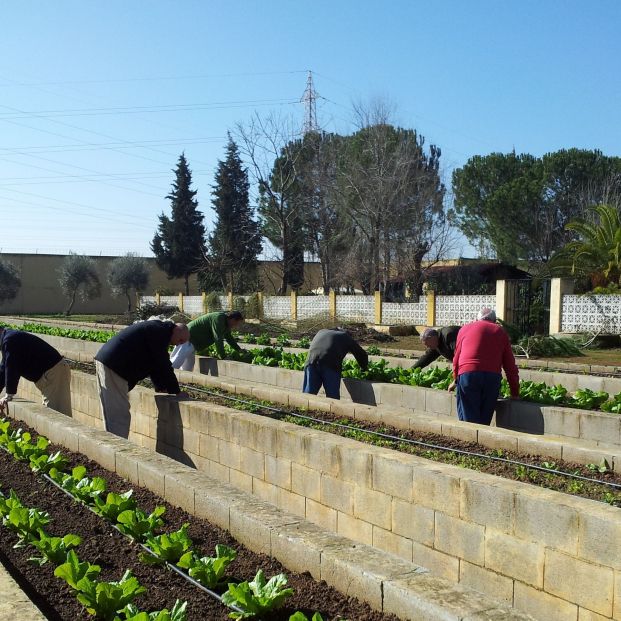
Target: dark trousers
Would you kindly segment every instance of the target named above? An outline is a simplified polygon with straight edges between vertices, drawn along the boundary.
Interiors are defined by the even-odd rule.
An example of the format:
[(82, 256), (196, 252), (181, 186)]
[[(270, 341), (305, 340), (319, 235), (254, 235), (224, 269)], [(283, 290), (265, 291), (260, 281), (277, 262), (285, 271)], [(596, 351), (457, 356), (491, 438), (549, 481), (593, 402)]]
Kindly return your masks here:
[(340, 393), (341, 373), (337, 371), (319, 363), (313, 363), (305, 367), (304, 374), (303, 393), (317, 394), (322, 385), (323, 385), (327, 398), (340, 399)]
[(496, 373), (480, 371), (461, 374), (458, 378), (456, 384), (457, 408), (459, 420), (487, 425), (489, 425), (493, 416), (500, 390), (501, 382), (501, 375)]

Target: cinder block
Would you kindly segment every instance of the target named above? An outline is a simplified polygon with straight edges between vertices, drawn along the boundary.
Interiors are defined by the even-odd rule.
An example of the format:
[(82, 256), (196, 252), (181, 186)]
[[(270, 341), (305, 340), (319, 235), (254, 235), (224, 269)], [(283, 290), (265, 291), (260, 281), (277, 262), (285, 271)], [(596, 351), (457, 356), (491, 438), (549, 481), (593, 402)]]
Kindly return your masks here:
[[(230, 468), (219, 463), (215, 461), (210, 460), (206, 460), (209, 465), (208, 475), (218, 481), (223, 482), (228, 482), (230, 474)], [(254, 484), (254, 478), (253, 480), (253, 486)]]
[(462, 423), (459, 421), (454, 421), (442, 421), (442, 435), (460, 440), (466, 442), (476, 443), (478, 440), (478, 426), (471, 423)]
[(495, 608), (476, 613), (463, 618), (463, 621), (534, 621), (533, 616), (519, 612), (512, 608), (504, 607), (500, 608)]
[(189, 427), (196, 432), (200, 434), (209, 434), (209, 410), (206, 408), (201, 408), (191, 407), (189, 410)]
[(280, 488), (278, 488), (277, 495), (277, 506), (283, 510), (295, 515), (302, 517), (304, 517), (306, 512), (306, 499), (305, 497)]
[(546, 545), (576, 555), (578, 546), (578, 511), (567, 504), (563, 504), (557, 499), (551, 500), (549, 492), (533, 488), (528, 488), (516, 495), (515, 510), (515, 535), (519, 538), (535, 542), (542, 542)]
[(307, 498), (306, 501), (306, 519), (315, 524), (332, 532), (336, 533), (337, 529), (337, 511), (334, 509), (322, 504)]
[(345, 537), (371, 546), (373, 542), (372, 524), (366, 521), (354, 517), (348, 514), (342, 513), (339, 510), (337, 517), (337, 533)]
[(202, 475), (187, 468), (183, 468), (179, 467), (176, 471), (167, 471), (164, 478), (164, 498), (172, 505), (179, 507), (192, 514), (195, 512), (195, 487), (201, 479)]
[(275, 505), (277, 504), (278, 496), (278, 487), (259, 479), (253, 478), (253, 485), (252, 492), (257, 498)]
[(460, 514), (463, 519), (504, 532), (513, 533), (516, 494), (510, 488), (511, 486), (500, 483), (496, 485), (490, 484), (489, 477), (479, 480), (473, 477), (461, 479), (461, 497)]
[(118, 445), (107, 440), (115, 436), (102, 431), (93, 429), (86, 429), (79, 435), (78, 448), (79, 452), (98, 463), (103, 467), (111, 471), (115, 472), (116, 453), (119, 449)]
[(333, 435), (317, 432), (314, 435), (309, 437), (306, 459), (306, 465), (315, 470), (335, 476), (339, 476), (342, 459), (340, 451), (340, 442)]
[(219, 461), (219, 445), (220, 439), (216, 437), (204, 434), (199, 434), (199, 455), (204, 458), (213, 461)]
[(509, 430), (503, 430), (491, 428), (485, 429), (478, 429), (478, 442), (483, 445), (489, 448), (513, 451), (518, 451), (518, 434)]
[(374, 454), (372, 466), (373, 488), (377, 491), (392, 495), (394, 497), (408, 501), (412, 501), (413, 483), (413, 465), (410, 457), (393, 452), (384, 454)]
[(546, 435), (555, 435), (573, 437), (577, 438), (580, 437), (580, 429), (579, 418), (576, 414), (576, 411), (568, 408), (546, 407), (540, 407), (544, 418), (544, 426)]
[(154, 454), (150, 459), (141, 460), (138, 464), (138, 484), (145, 487), (161, 497), (165, 495), (165, 474), (170, 471), (169, 467), (164, 467), (162, 458)]
[(308, 449), (311, 439), (315, 434), (313, 430), (309, 430), (290, 424), (282, 424), (277, 431), (276, 446), (276, 451), (275, 455), (302, 464), (308, 464)]
[(413, 562), (418, 565), (425, 567), (435, 575), (455, 583), (459, 582), (459, 570), (460, 560), (455, 556), (449, 555), (417, 542), (413, 542)]
[(292, 482), (291, 483), (291, 491), (316, 501), (320, 503), (320, 484), (321, 476), (319, 471), (308, 467), (293, 463), (291, 467)]
[(466, 587), (480, 592), (499, 601), (508, 606), (513, 606), (513, 580), (497, 573), (466, 561), (462, 560), (459, 567), (459, 583)]
[(538, 620), (549, 621), (577, 621), (578, 615), (578, 606), (559, 598), (553, 596), (547, 593), (516, 581), (514, 585), (514, 607)]
[(413, 471), (413, 499), (415, 503), (432, 509), (436, 509), (455, 517), (459, 516), (460, 504), (460, 479), (437, 467), (415, 467)]
[(309, 410), (309, 399), (307, 394), (303, 393), (291, 393), (289, 396), (289, 405), (294, 408), (301, 410)]
[(365, 405), (365, 404), (354, 403), (354, 418), (357, 420), (380, 423), (383, 421), (383, 415), (384, 411), (376, 406)]
[(546, 457), (549, 457), (553, 459), (562, 459), (562, 455), (563, 443), (552, 440), (541, 438), (534, 436), (523, 435), (518, 438), (518, 451), (521, 453)]
[(240, 446), (240, 466), (242, 471), (256, 478), (265, 479), (265, 457), (263, 453), (250, 449), (245, 446)]
[(116, 457), (116, 472), (118, 475), (134, 484), (139, 484), (138, 471), (138, 464), (146, 458), (149, 452), (145, 449), (137, 446), (131, 450), (119, 452)]
[(264, 502), (249, 498), (244, 501), (240, 500), (230, 512), (230, 532), (232, 536), (255, 552), (271, 555), (271, 530), (290, 524), (299, 523), (299, 518), (287, 514)]
[(621, 572), (616, 571), (614, 581), (614, 595), (613, 618), (616, 620), (621, 619)]
[(248, 493), (252, 494), (253, 488), (253, 477), (250, 475), (231, 468), (229, 471), (229, 483), (235, 487)]
[(350, 482), (357, 486), (372, 487), (372, 481), (373, 471), (372, 467), (373, 461), (373, 454), (371, 450), (357, 442), (351, 443), (342, 443), (340, 453), (341, 457), (340, 476), (342, 480)]
[(324, 551), (330, 549), (347, 549), (353, 546), (352, 542), (340, 536), (331, 534), (313, 524), (306, 522), (298, 522), (300, 523), (283, 526), (271, 532), (271, 551), (273, 556), (286, 566), (290, 570), (302, 573), (308, 571), (317, 581), (321, 578), (321, 556)]
[(379, 527), (373, 526), (372, 532), (373, 546), (374, 547), (394, 555), (407, 561), (412, 561), (412, 542), (411, 540)]
[(448, 417), (452, 415), (452, 403), (454, 399), (451, 393), (432, 389), (417, 389), (425, 391), (425, 405), (424, 409), (426, 412)]
[(612, 616), (614, 581), (614, 573), (612, 569), (603, 566), (585, 562), (568, 555), (548, 549), (545, 556), (545, 588), (547, 592), (608, 617)]
[(540, 544), (527, 542), (512, 536), (488, 529), (486, 533), (485, 550), (485, 564), (487, 568), (537, 587), (543, 588), (544, 555), (544, 547)]
[(412, 564), (384, 554), (368, 546), (361, 545), (357, 547), (342, 549), (338, 548), (325, 550), (321, 557), (321, 578), (346, 595), (356, 597), (367, 602), (376, 609), (381, 610), (383, 601), (383, 586), (387, 580), (409, 574), (420, 569)]
[(247, 495), (242, 492), (230, 488), (226, 488), (222, 485), (215, 486), (211, 483), (204, 482), (195, 489), (195, 516), (206, 519), (210, 522), (224, 529), (229, 530), (230, 526), (230, 512), (238, 503), (247, 501)]
[(291, 476), (292, 465), (290, 460), (269, 455), (265, 455), (265, 481), (284, 489), (291, 490), (292, 474)]
[(618, 415), (611, 415), (587, 412), (582, 412), (579, 416), (580, 433), (579, 437), (583, 439), (618, 445), (621, 443), (621, 421)]
[(354, 488), (353, 484), (341, 480), (341, 479), (332, 477), (327, 474), (322, 474), (320, 482), (320, 502), (324, 505), (328, 506), (348, 514), (353, 515), (354, 509)]
[(599, 464), (605, 458), (609, 463), (613, 459), (610, 453), (597, 447), (580, 446), (579, 443), (568, 442), (563, 444), (562, 452), (563, 460), (570, 462), (582, 463), (583, 464), (594, 463)]
[(356, 487), (354, 491), (354, 516), (381, 527), (387, 530), (391, 529), (392, 519), (392, 497), (383, 493), (359, 487)]
[(409, 429), (425, 433), (437, 434), (441, 435), (442, 431), (442, 420), (425, 415), (418, 412), (409, 417)]
[(434, 510), (423, 507), (397, 499), (393, 499), (392, 506), (392, 525), (391, 530), (396, 534), (418, 542), (433, 548), (435, 534), (435, 514)]
[(384, 612), (394, 614), (402, 618), (418, 621), (438, 620), (445, 621), (459, 621), (495, 607), (495, 602), (483, 595), (429, 574), (422, 573), (393, 580), (387, 580), (384, 584)]
[(578, 621), (607, 621), (610, 617), (605, 617), (589, 610), (583, 608), (579, 608), (578, 613)]
[(238, 444), (220, 438), (219, 445), (219, 462), (223, 465), (237, 470), (241, 470), (240, 447)]
[(435, 518), (435, 539), (434, 548), (441, 551), (479, 565), (483, 565), (485, 548), (484, 544), (485, 536), (485, 527), (478, 524), (471, 523), (436, 511)]

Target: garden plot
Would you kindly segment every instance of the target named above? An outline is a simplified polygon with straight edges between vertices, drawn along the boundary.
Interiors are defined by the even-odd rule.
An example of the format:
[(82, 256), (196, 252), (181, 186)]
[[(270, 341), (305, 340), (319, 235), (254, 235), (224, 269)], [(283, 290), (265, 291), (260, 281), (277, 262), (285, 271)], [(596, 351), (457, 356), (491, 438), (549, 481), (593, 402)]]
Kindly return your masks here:
[[(132, 441), (192, 462), (199, 469), (325, 529), (430, 569), (433, 575), (485, 593), (539, 619), (600, 618), (619, 618), (621, 554), (621, 520), (618, 508), (451, 465), (443, 464), (389, 449), (212, 404), (180, 401), (169, 397), (153, 397), (151, 392), (139, 387), (132, 391)], [(87, 397), (94, 384), (93, 378), (76, 373), (76, 391)], [(256, 542), (274, 541), (263, 529), (255, 534)], [(94, 441), (83, 443), (85, 450), (100, 451)]]

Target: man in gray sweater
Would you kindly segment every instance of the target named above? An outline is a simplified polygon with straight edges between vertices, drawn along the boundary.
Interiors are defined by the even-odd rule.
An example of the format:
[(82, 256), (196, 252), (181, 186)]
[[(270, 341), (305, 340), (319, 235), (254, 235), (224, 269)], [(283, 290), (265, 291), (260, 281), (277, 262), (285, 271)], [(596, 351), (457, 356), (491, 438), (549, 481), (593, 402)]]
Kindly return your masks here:
[(365, 369), (368, 364), (368, 354), (352, 337), (347, 331), (340, 328), (322, 329), (316, 334), (311, 343), (304, 372), (304, 378), (303, 393), (317, 394), (322, 385), (328, 398), (340, 399), (340, 386), (343, 360), (348, 353), (353, 354), (360, 366)]

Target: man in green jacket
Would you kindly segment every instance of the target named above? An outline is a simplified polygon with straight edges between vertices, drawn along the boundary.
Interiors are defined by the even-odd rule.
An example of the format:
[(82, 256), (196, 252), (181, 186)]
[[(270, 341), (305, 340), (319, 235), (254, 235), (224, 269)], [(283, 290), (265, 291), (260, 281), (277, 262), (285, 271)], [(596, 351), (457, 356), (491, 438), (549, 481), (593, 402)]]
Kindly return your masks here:
[(241, 349), (233, 337), (231, 331), (243, 323), (244, 319), (239, 310), (229, 312), (214, 312), (203, 315), (192, 321), (188, 325), (190, 337), (188, 342), (175, 347), (171, 355), (171, 361), (173, 368), (192, 372), (195, 362), (195, 354), (205, 355), (205, 349), (214, 344), (219, 358), (225, 358), (224, 341), (237, 350)]

